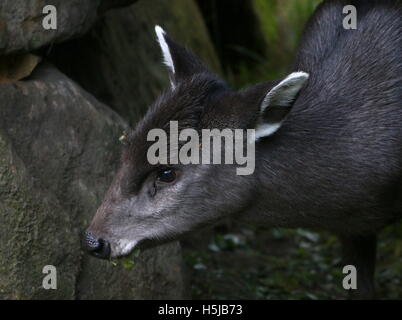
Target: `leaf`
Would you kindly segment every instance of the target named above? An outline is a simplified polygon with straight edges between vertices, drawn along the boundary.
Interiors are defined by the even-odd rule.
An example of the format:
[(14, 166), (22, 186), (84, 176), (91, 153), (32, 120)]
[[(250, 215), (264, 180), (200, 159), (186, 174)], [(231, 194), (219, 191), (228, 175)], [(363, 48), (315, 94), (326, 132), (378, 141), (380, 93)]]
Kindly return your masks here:
[(122, 263), (123, 267), (128, 270), (129, 270), (134, 266), (135, 262), (133, 260), (129, 259), (125, 260), (123, 260)]
[(0, 82), (11, 82), (20, 80), (29, 76), (41, 60), (41, 57), (28, 53), (23, 54), (17, 54), (8, 56), (4, 56), (0, 57)]
[(206, 265), (205, 265), (202, 263), (198, 263), (196, 264), (192, 267), (196, 270), (203, 270), (207, 269)]
[(110, 260), (110, 261), (113, 266), (117, 266), (120, 265), (124, 268), (128, 270), (132, 269), (133, 268), (135, 264), (135, 260), (140, 254), (141, 250), (138, 248), (136, 248), (128, 255), (124, 257), (116, 259), (117, 260)]
[(219, 252), (220, 250), (219, 246), (215, 243), (213, 242), (209, 244), (208, 247), (209, 250), (215, 252)]

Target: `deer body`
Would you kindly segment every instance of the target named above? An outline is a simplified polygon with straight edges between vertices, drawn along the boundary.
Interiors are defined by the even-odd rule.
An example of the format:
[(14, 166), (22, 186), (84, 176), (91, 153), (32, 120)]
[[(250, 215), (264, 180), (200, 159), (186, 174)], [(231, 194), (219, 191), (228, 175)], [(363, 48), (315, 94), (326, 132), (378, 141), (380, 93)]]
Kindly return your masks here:
[[(307, 25), (298, 50), (292, 73), (283, 80), (257, 84), (241, 91), (234, 91), (214, 75), (190, 52), (170, 39), (159, 26), (155, 29), (171, 79), (171, 88), (162, 95), (128, 138), (128, 143), (123, 153), (121, 167), (87, 233), (87, 247), (92, 254), (102, 258), (127, 254), (137, 247), (155, 245), (176, 239), (197, 229), (229, 217), (280, 227), (306, 227), (329, 230), (340, 237), (344, 250), (344, 264), (354, 264), (358, 273), (358, 289), (354, 292), (357, 298), (372, 297), (377, 233), (385, 226), (402, 218), (402, 9), (399, 1), (352, 1), (359, 15), (357, 30), (345, 30), (342, 26), (343, 1), (325, 1), (317, 10)], [(255, 172), (250, 175), (240, 176), (235, 174), (235, 165), (187, 165), (161, 166), (148, 164), (145, 156), (149, 145), (146, 139), (147, 132), (153, 128), (166, 128), (170, 120), (177, 120), (181, 128), (193, 128), (199, 130), (206, 128), (256, 129), (255, 155)]]

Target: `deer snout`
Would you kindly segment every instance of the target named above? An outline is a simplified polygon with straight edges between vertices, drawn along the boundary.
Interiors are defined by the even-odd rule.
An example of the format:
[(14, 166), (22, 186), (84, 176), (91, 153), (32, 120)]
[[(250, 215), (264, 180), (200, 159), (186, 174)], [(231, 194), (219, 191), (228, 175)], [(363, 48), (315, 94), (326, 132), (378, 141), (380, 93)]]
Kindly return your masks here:
[(84, 242), (83, 244), (86, 251), (93, 256), (102, 259), (108, 259), (110, 256), (111, 251), (110, 247), (110, 243), (106, 240), (99, 238), (94, 237), (94, 235), (90, 232), (86, 232), (85, 235)]

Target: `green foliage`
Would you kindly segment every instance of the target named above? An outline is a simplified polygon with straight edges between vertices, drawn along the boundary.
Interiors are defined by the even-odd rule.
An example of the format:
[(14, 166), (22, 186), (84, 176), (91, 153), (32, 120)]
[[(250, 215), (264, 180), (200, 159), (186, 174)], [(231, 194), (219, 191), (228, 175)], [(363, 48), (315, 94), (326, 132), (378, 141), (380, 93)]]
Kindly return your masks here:
[(402, 224), (397, 224), (389, 227), (384, 230), (379, 237), (378, 253), (377, 260), (378, 262), (376, 276), (377, 274), (377, 296), (392, 299), (402, 299)]
[(251, 69), (247, 66), (240, 63), (236, 68), (236, 72), (228, 70), (228, 76), (233, 86), (239, 88), (252, 83), (281, 78), (286, 75), (291, 65), (296, 47), (299, 41), (305, 24), (321, 0), (273, 0), (269, 1), (265, 0), (253, 0), (255, 11), (264, 36), (265, 48), (265, 55), (263, 56), (248, 51), (247, 48), (237, 48), (237, 50), (242, 52), (246, 56), (251, 57), (256, 61), (256, 65)]
[[(336, 237), (324, 232), (317, 233), (302, 229), (273, 229), (269, 230), (261, 228), (252, 229), (239, 227), (235, 228), (235, 232), (226, 234), (218, 233), (210, 239), (207, 248), (201, 247), (185, 250), (185, 261), (192, 271), (192, 294), (195, 299), (341, 299), (347, 298), (347, 293), (342, 286), (343, 275), (342, 270), (340, 245)], [(377, 297), (381, 299), (401, 299), (402, 295), (402, 225), (394, 225), (384, 230), (380, 237), (376, 277)]]
[(339, 245), (335, 238), (325, 234), (320, 234), (301, 229), (292, 230), (278, 229), (273, 230), (242, 228), (235, 233), (223, 234), (217, 234), (211, 240), (207, 249), (192, 250), (190, 255), (185, 254), (187, 264), (191, 267), (194, 273), (192, 291), (194, 298), (227, 299), (317, 299), (336, 297), (342, 297), (341, 274)]

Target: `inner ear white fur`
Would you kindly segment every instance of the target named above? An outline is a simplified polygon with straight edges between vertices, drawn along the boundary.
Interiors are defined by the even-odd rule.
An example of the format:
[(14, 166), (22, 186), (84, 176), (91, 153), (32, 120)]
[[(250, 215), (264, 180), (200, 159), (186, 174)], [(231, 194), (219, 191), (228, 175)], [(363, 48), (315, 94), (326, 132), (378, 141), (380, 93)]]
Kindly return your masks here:
[(157, 37), (158, 42), (161, 48), (163, 56), (163, 63), (169, 68), (173, 75), (175, 73), (175, 69), (171, 53), (168, 45), (166, 41), (165, 36), (166, 32), (158, 25), (155, 25), (155, 30)]
[(295, 97), (300, 90), (308, 79), (310, 74), (300, 71), (298, 72), (294, 72), (289, 75), (277, 85), (272, 89), (268, 92), (263, 101), (260, 108), (262, 114), (268, 106), (271, 105), (287, 107), (290, 107)]
[(267, 124), (262, 123), (257, 126), (255, 132), (255, 139), (256, 141), (261, 138), (264, 137), (271, 135), (279, 129), (282, 123), (280, 121), (279, 123)]
[(296, 96), (301, 89), (309, 78), (309, 74), (301, 71), (295, 72), (289, 75), (277, 85), (267, 93), (260, 107), (260, 118), (259, 123), (256, 128), (255, 137), (256, 141), (260, 138), (265, 137), (271, 135), (279, 129), (282, 124), (282, 120), (277, 122), (267, 123), (264, 122), (263, 117), (265, 111), (269, 106), (273, 106), (286, 108), (290, 108)]

